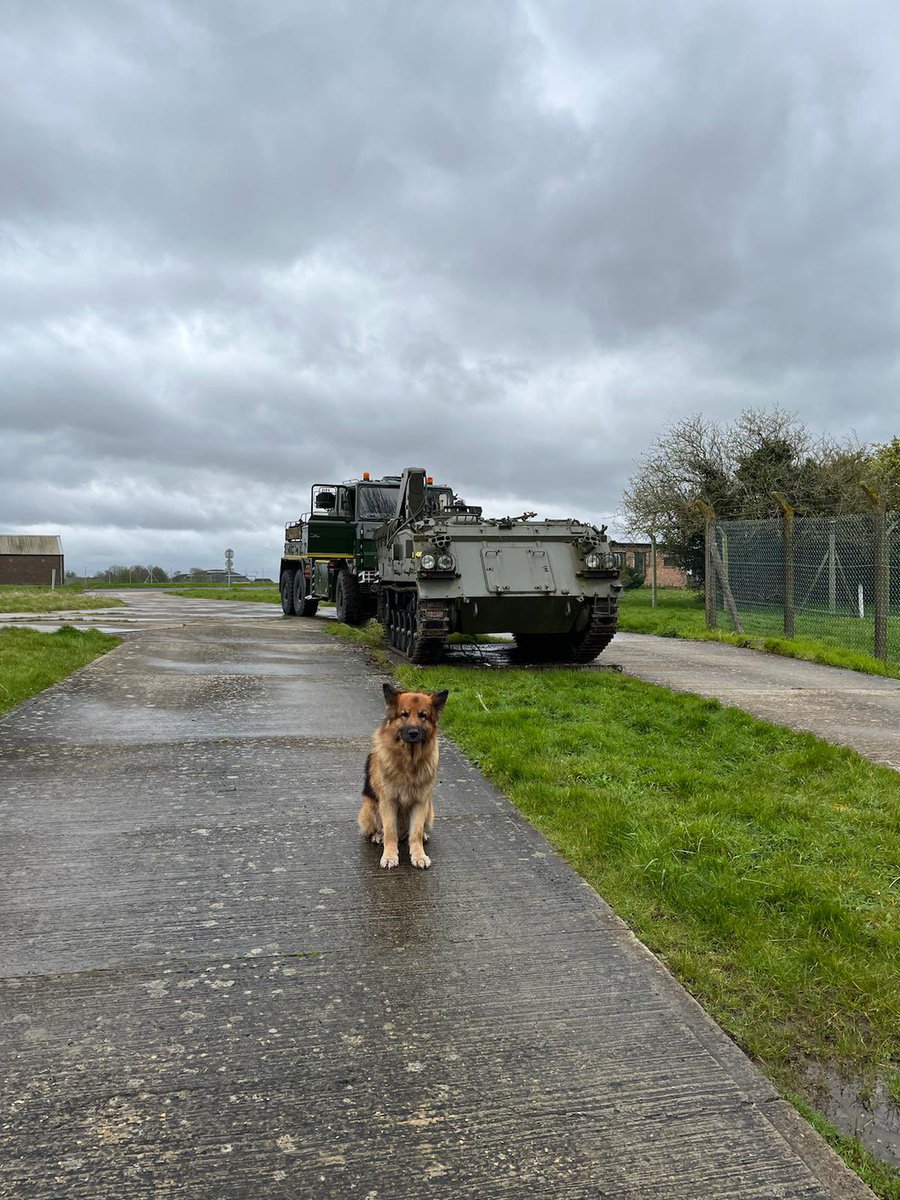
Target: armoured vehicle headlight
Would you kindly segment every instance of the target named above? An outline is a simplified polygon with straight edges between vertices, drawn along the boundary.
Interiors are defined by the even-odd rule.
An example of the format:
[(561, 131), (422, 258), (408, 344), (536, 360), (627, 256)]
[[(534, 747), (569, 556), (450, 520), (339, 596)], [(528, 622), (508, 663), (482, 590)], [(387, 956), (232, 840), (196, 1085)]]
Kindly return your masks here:
[(603, 566), (603, 557), (599, 554), (595, 552), (587, 553), (584, 560), (586, 568), (593, 570), (601, 569)]
[(420, 560), (420, 565), (423, 570), (428, 571), (434, 570), (435, 566), (435, 557), (431, 554), (423, 554)]
[(603, 556), (603, 564), (606, 569), (612, 570), (616, 569), (618, 565), (616, 557), (613, 553), (608, 553)]
[(445, 553), (439, 556), (437, 560), (437, 565), (440, 570), (445, 571), (449, 571), (453, 570), (455, 565), (453, 557), (449, 554)]

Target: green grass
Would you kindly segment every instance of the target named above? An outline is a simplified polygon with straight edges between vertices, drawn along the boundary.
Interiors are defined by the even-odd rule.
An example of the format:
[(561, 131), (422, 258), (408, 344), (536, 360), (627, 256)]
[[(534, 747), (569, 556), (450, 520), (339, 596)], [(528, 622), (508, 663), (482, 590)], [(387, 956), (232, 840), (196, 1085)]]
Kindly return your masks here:
[(0, 712), (4, 712), (46, 688), (119, 644), (121, 639), (93, 630), (78, 630), (68, 625), (51, 634), (29, 629), (0, 629)]
[(17, 613), (22, 612), (33, 613), (80, 610), (102, 608), (123, 607), (123, 601), (110, 597), (88, 596), (80, 585), (66, 585), (55, 588), (35, 586), (13, 585), (0, 585), (0, 613)]
[(900, 775), (814, 737), (777, 728), (711, 700), (680, 694), (611, 673), (558, 670), (536, 672), (402, 666), (397, 673), (404, 684), (452, 691), (443, 722), (446, 731), (597, 890), (781, 1088), (808, 1096), (808, 1063), (828, 1063), (862, 1081), (888, 1077), (900, 1053), (900, 991), (896, 988), (898, 891), (900, 883)]
[(387, 654), (388, 647), (383, 627), (379, 621), (372, 619), (362, 625), (354, 627), (333, 620), (323, 624), (323, 629), (331, 635), (362, 645), (368, 649), (374, 662), (383, 669), (392, 670), (392, 664)]
[(277, 604), (281, 602), (280, 593), (277, 587), (256, 587), (251, 590), (247, 585), (234, 585), (230, 588), (226, 587), (203, 586), (173, 587), (169, 584), (169, 594), (182, 597), (199, 599), (249, 601)]
[(773, 610), (742, 615), (745, 634), (731, 632), (731, 619), (725, 614), (719, 614), (720, 629), (706, 629), (702, 596), (690, 590), (658, 589), (658, 606), (652, 609), (650, 589), (642, 588), (625, 591), (620, 599), (619, 628), (624, 631), (701, 640), (713, 640), (788, 657), (900, 679), (900, 618), (889, 621), (889, 653), (894, 661), (884, 662), (862, 648), (872, 637), (872, 620), (863, 622), (847, 617), (831, 618), (798, 614), (795, 624), (796, 636), (792, 639), (783, 638), (780, 612)]
[[(280, 605), (281, 601), (279, 589), (271, 585), (237, 584), (230, 588), (207, 585), (181, 587), (177, 585), (168, 585), (170, 594), (190, 598), (217, 600), (229, 600), (271, 603)], [(332, 608), (333, 604), (328, 601), (320, 601), (320, 608)]]

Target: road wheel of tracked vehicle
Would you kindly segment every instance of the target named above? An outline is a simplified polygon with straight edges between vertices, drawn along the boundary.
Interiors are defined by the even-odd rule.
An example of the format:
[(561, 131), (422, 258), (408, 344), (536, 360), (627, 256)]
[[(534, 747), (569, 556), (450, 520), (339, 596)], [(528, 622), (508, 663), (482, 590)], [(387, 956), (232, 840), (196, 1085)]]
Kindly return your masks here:
[(363, 599), (360, 593), (358, 581), (348, 570), (343, 569), (338, 576), (335, 593), (336, 616), (338, 621), (354, 626), (360, 625), (365, 618)]
[(417, 611), (417, 598), (415, 593), (397, 595), (388, 591), (385, 598), (382, 620), (390, 646), (417, 664), (432, 663), (440, 657), (444, 643), (443, 637), (426, 637), (418, 630)]
[(392, 648), (399, 649), (399, 642), (401, 611), (395, 594), (388, 590), (385, 594), (384, 606), (382, 621), (388, 643)]
[(302, 565), (295, 573), (293, 585), (293, 600), (295, 613), (299, 616), (312, 617), (316, 615), (319, 600), (307, 598), (308, 582)]
[(443, 637), (427, 637), (420, 630), (418, 624), (417, 597), (413, 594), (410, 598), (410, 604), (408, 608), (408, 638), (405, 652), (412, 662), (419, 664), (433, 663), (441, 657), (444, 645)]
[(295, 615), (294, 598), (293, 593), (295, 572), (290, 570), (286, 570), (281, 573), (280, 580), (280, 586), (281, 604), (284, 615), (290, 617)]
[(401, 648), (404, 654), (408, 655), (410, 651), (413, 638), (413, 617), (411, 607), (407, 606), (403, 611), (402, 630), (402, 641)]

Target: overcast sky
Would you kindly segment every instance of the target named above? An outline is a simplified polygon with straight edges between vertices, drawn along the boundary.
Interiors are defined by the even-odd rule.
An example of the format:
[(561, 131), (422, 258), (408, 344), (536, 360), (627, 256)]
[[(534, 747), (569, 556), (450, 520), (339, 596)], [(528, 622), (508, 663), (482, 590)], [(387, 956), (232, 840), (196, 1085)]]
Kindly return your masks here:
[(0, 532), (62, 532), (69, 568), (93, 570), (114, 561), (217, 566), (232, 545), (239, 570), (275, 573), (285, 521), (306, 509), (309, 484), (419, 465), (488, 509), (612, 519), (639, 455), (670, 421), (696, 411), (727, 419), (747, 405), (786, 407), (818, 431), (884, 441), (897, 432), (900, 232), (900, 4), (895, 0), (463, 0), (102, 0), (0, 0), (0, 419)]

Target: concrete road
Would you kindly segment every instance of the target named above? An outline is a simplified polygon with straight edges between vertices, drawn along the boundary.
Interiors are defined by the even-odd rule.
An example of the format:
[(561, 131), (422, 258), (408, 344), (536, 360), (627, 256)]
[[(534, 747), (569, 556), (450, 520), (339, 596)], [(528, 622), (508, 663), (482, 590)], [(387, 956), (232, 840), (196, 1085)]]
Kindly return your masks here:
[(217, 620), (282, 619), (280, 607), (251, 601), (215, 601), (185, 597), (148, 588), (138, 589), (107, 590), (92, 594), (124, 600), (126, 607), (71, 610), (43, 613), (0, 613), (0, 627), (27, 627), (51, 631), (65, 624), (86, 628), (96, 628), (122, 637), (150, 625), (188, 624), (196, 621), (207, 621), (214, 611)]
[(848, 746), (876, 762), (900, 770), (900, 681), (771, 655), (714, 642), (696, 642), (620, 632), (598, 661), (603, 666), (617, 665), (627, 674), (667, 687), (714, 698), (776, 724), (813, 733), (836, 744)]
[[(597, 668), (615, 667), (642, 680), (714, 698), (776, 724), (814, 733), (836, 744), (849, 746), (875, 762), (900, 770), (900, 681), (774, 656), (713, 642), (699, 642), (619, 632), (608, 649), (596, 661)], [(24, 625), (51, 630), (63, 623), (94, 627), (123, 636), (157, 625), (187, 625), (200, 621), (282, 621), (280, 609), (270, 604), (189, 599), (152, 590), (126, 589), (109, 593), (126, 601), (127, 609), (41, 614), (3, 614), (0, 625)], [(497, 656), (506, 659), (504, 648), (487, 646), (467, 659), (474, 665)], [(331, 618), (332, 610), (323, 610), (319, 618)], [(457, 650), (457, 659), (466, 661), (465, 651)]]
[(360, 653), (327, 636), (318, 621), (225, 617), (218, 605), (206, 618), (180, 625), (148, 624), (114, 652), (0, 720), (0, 1196), (18, 1198), (231, 1197), (546, 1197), (690, 1200), (855, 1197), (871, 1196), (592, 891), (449, 744), (444, 748), (430, 871), (379, 869), (379, 850), (358, 839), (354, 819), (369, 733), (381, 716), (381, 682)]

